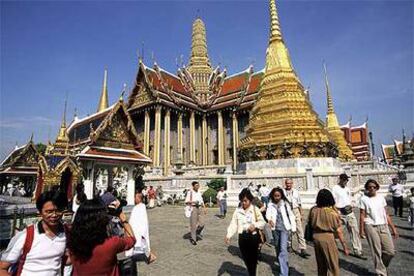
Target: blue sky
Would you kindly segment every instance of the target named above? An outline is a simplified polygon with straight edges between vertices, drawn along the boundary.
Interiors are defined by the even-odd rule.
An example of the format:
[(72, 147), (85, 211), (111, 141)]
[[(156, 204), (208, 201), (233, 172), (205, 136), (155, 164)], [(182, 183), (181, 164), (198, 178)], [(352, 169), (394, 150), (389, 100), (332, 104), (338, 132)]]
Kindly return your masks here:
[[(192, 23), (198, 13), (206, 24), (209, 54), (213, 65), (220, 64), (227, 67), (229, 74), (243, 70), (253, 63), (256, 70), (263, 69), (269, 31), (268, 1), (56, 1), (52, 2), (34, 1), (1, 1), (0, 86), (0, 158), (4, 157), (15, 144), (25, 143), (34, 131), (36, 141), (46, 142), (48, 137), (55, 139), (61, 119), (65, 94), (68, 94), (68, 122), (76, 107), (80, 117), (95, 112), (101, 88), (104, 68), (109, 67), (109, 97), (111, 102), (118, 99), (124, 82), (132, 86), (137, 70), (137, 52), (144, 41), (144, 55), (146, 64), (152, 65), (151, 52), (160, 66), (172, 72), (176, 72), (176, 58), (183, 54), (186, 62), (190, 51)], [(351, 114), (353, 125), (362, 124), (368, 116), (369, 129), (373, 132), (377, 150), (381, 143), (389, 143), (395, 138), (400, 138), (403, 127), (411, 138), (414, 128), (413, 109), (414, 105), (413, 92), (413, 17), (414, 1), (277, 1), (283, 34), (295, 68), (303, 84), (310, 87), (312, 102), (321, 119), (325, 119), (326, 107), (322, 61), (326, 60), (335, 108), (341, 124), (346, 122)]]

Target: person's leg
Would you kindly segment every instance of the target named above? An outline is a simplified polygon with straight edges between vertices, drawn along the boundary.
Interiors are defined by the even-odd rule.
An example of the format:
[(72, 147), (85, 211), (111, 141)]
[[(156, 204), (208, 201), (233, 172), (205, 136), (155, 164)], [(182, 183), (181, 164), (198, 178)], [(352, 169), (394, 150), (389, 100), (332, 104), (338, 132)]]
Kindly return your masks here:
[(399, 212), (399, 216), (402, 217), (403, 215), (403, 197), (401, 197), (403, 196), (399, 197), (398, 204)]
[(200, 208), (196, 208), (197, 210), (197, 235), (201, 235), (203, 230), (204, 230), (204, 217), (202, 213), (203, 211), (201, 207)]
[(219, 216), (223, 216), (223, 201), (221, 200), (218, 201), (219, 207)]
[(287, 231), (278, 231), (279, 233), (279, 254), (278, 258), (280, 267), (280, 274), (281, 276), (285, 276), (289, 275), (288, 256), (288, 247), (287, 249), (288, 244), (289, 232)]
[(397, 216), (398, 202), (397, 203), (398, 199), (397, 197), (392, 197), (393, 201), (394, 215), (395, 216)]
[(224, 200), (222, 201), (223, 205), (223, 215), (225, 218), (227, 211), (227, 200)]
[(411, 222), (410, 220), (411, 227), (414, 227), (414, 208), (410, 208), (409, 211), (410, 209)]
[(348, 231), (350, 235), (350, 238), (352, 242), (352, 246), (354, 251), (354, 254), (358, 255), (362, 255), (362, 246), (361, 241), (359, 236), (358, 223), (354, 213), (353, 212), (347, 216), (347, 221), (348, 221), (347, 225)]
[(280, 242), (279, 243), (280, 239), (280, 238), (279, 234), (277, 230), (272, 230), (273, 240), (273, 242), (275, 250), (276, 255), (276, 259), (278, 259), (279, 253), (280, 252), (279, 248)]
[(300, 251), (305, 250), (307, 249), (306, 241), (304, 238), (304, 231), (302, 223), (302, 218), (300, 212), (298, 208), (295, 208), (294, 211), (296, 226), (296, 235), (298, 243), (298, 247)]
[(321, 276), (326, 276), (328, 271), (327, 269), (326, 260), (323, 250), (322, 250), (320, 242), (318, 238), (315, 238), (314, 241), (314, 245), (315, 253), (317, 264), (318, 275)]
[(198, 212), (198, 208), (193, 207), (190, 218), (190, 223), (191, 235), (191, 239), (194, 241), (198, 240), (197, 239), (196, 233), (197, 227)]
[(379, 228), (380, 234), (381, 243), (382, 251), (382, 256), (381, 254), (382, 261), (386, 268), (388, 266), (395, 254), (395, 250), (393, 241), (387, 224)]
[(258, 246), (257, 242), (255, 239), (255, 235), (246, 234), (243, 234), (239, 235), (239, 246), (243, 260), (250, 276), (255, 276), (256, 274), (257, 259), (258, 255), (258, 249), (257, 251)]
[(366, 223), (365, 228), (365, 232), (368, 243), (371, 253), (374, 264), (375, 270), (378, 276), (379, 275), (386, 276), (387, 274), (386, 268), (382, 260), (381, 240), (379, 232), (377, 228), (378, 227), (374, 227), (371, 225), (367, 225)]

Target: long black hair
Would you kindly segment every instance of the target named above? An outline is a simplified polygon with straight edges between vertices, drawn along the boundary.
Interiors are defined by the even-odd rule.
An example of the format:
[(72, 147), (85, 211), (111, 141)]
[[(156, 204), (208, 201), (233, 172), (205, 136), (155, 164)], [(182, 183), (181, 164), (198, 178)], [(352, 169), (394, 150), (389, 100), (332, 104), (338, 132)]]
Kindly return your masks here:
[(68, 248), (74, 256), (82, 262), (86, 262), (91, 258), (93, 249), (98, 245), (103, 243), (108, 236), (107, 228), (110, 219), (108, 215), (105, 207), (99, 198), (94, 198), (93, 200), (87, 200), (81, 204), (76, 214), (68, 241)]
[(317, 207), (321, 208), (326, 207), (331, 207), (335, 205), (335, 201), (333, 196), (331, 192), (327, 189), (321, 189), (318, 193), (317, 195), (316, 202)]
[(272, 189), (269, 195), (270, 198), (273, 203), (276, 203), (274, 199), (274, 194), (275, 192), (279, 192), (281, 195), (281, 199), (286, 202), (289, 203), (289, 200), (287, 199), (285, 194), (282, 188), (278, 187), (276, 187)]
[(85, 188), (83, 183), (79, 183), (76, 187), (76, 191), (77, 199), (78, 200), (80, 204), (86, 201), (87, 199), (87, 197), (84, 191), (84, 187)]

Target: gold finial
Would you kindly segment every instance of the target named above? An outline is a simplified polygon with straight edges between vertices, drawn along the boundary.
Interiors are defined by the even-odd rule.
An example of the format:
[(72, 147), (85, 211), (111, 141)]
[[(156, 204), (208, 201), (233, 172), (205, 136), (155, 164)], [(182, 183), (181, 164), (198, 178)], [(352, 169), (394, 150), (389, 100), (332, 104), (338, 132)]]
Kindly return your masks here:
[(208, 55), (207, 46), (206, 31), (204, 22), (198, 17), (194, 22), (192, 28), (192, 38), (191, 57), (189, 63), (189, 69), (191, 73), (193, 67), (206, 67), (211, 68), (211, 66)]
[(333, 114), (334, 112), (333, 102), (329, 85), (327, 73), (326, 63), (324, 61), (323, 63), (325, 78), (325, 82), (327, 98), (327, 109), (328, 109), (327, 113), (329, 114)]
[(270, 33), (270, 41), (275, 40), (282, 40), (282, 37), (280, 25), (277, 10), (275, 0), (270, 0), (270, 22), (271, 26)]
[(102, 90), (100, 100), (98, 106), (97, 112), (100, 112), (107, 108), (108, 108), (108, 101), (107, 76), (108, 72), (107, 68), (105, 68), (104, 73), (104, 77)]
[(64, 110), (62, 120), (61, 126), (59, 132), (57, 140), (58, 139), (65, 139), (67, 138), (66, 127), (66, 119), (67, 101), (67, 96), (66, 96), (64, 104)]

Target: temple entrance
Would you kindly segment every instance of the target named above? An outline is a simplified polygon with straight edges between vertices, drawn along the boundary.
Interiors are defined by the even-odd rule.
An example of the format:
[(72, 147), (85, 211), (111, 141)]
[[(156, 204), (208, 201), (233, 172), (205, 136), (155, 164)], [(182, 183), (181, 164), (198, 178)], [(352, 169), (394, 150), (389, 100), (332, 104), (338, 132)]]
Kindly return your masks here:
[(60, 185), (59, 185), (61, 193), (63, 193), (68, 200), (69, 202), (72, 198), (72, 174), (73, 176), (72, 172), (69, 167), (65, 169), (61, 176), (61, 178)]

